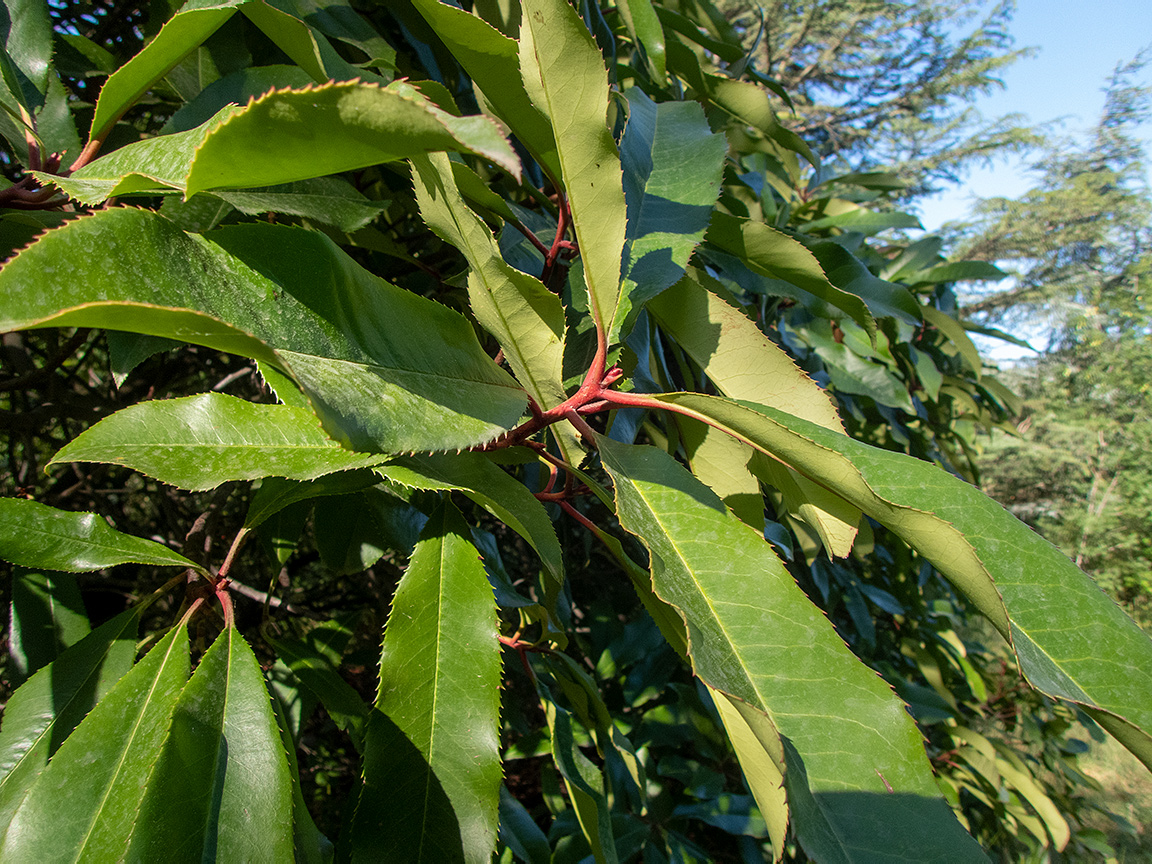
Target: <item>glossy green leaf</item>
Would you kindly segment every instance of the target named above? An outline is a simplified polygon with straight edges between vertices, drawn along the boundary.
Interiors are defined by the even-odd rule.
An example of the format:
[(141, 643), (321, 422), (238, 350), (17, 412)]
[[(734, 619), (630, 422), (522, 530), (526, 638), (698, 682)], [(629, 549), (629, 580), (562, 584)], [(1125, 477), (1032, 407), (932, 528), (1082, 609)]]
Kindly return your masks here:
[(360, 50), (370, 61), (365, 65), (395, 68), (396, 51), (389, 44), (346, 0), (276, 0), (270, 5), (299, 19), (311, 28), (331, 38), (339, 40)]
[(563, 779), (582, 831), (592, 850), (596, 864), (617, 864), (619, 859), (613, 835), (611, 815), (604, 791), (604, 779), (597, 767), (580, 750), (574, 737), (571, 715), (553, 701), (543, 686), (538, 684), (545, 696), (543, 706), (549, 728), (552, 758)]
[(1001, 270), (990, 262), (980, 261), (960, 261), (941, 264), (917, 275), (915, 280), (935, 284), (959, 281), (999, 281), (1009, 278), (1009, 274)]
[(160, 216), (132, 209), (110, 209), (72, 222), (47, 235), (7, 264), (0, 274), (0, 330), (45, 326), (104, 326), (180, 339), (251, 357), (290, 373), (307, 394), (330, 436), (359, 450), (428, 450), (467, 447), (494, 437), (517, 421), (526, 401), (523, 392), (482, 350), (467, 319), (443, 306), (392, 286), (360, 267), (321, 233), (262, 223), (226, 227), (203, 236), (186, 234)]
[(654, 81), (661, 84), (666, 83), (666, 51), (664, 31), (651, 0), (625, 0), (616, 6), (635, 44), (641, 47), (652, 71)]
[(380, 478), (369, 470), (365, 469), (326, 475), (312, 481), (299, 482), (272, 477), (264, 479), (251, 500), (244, 527), (249, 529), (256, 528), (269, 518), (295, 503), (315, 498), (356, 492), (377, 484)]
[(551, 120), (556, 136), (562, 178), (580, 251), (593, 321), (606, 332), (614, 321), (620, 296), (621, 258), (625, 240), (626, 211), (619, 154), (607, 124), (609, 86), (602, 56), (586, 26), (566, 0), (526, 0), (522, 3), (521, 50), (520, 57), (526, 89), (534, 104)]
[(521, 77), (518, 42), (504, 35), (481, 18), (439, 0), (413, 0), (413, 5), (433, 28), (467, 73), (492, 109), (509, 127), (537, 161), (555, 177), (560, 177), (561, 169), (552, 128), (547, 119), (531, 102)]
[[(726, 396), (773, 406), (831, 429), (844, 430), (831, 398), (746, 316), (707, 275), (693, 269), (688, 276), (649, 303), (649, 311)], [(790, 509), (818, 530), (832, 556), (847, 556), (855, 539), (859, 512), (828, 502), (817, 486), (798, 474), (787, 478), (761, 477), (784, 493)], [(747, 466), (751, 450), (729, 457), (727, 471), (742, 474), (734, 465)], [(740, 446), (735, 440), (731, 444), (713, 443), (714, 448)]]
[(15, 73), (15, 88), (7, 81), (8, 88), (26, 109), (34, 109), (41, 106), (47, 91), (53, 51), (53, 33), (47, 3), (42, 0), (4, 0), (4, 19), (0, 29), (0, 36), (3, 40), (3, 49), (9, 59)]
[(494, 597), (475, 548), (467, 539), (467, 525), (449, 502), (431, 517), (394, 597), (383, 643), (380, 685), (375, 714), (367, 732), (363, 787), (351, 831), (352, 860), (461, 861), (487, 864), (495, 847), (501, 775), (498, 730), (501, 668)]
[(189, 672), (188, 635), (183, 624), (174, 628), (99, 702), (56, 752), (13, 817), (0, 850), (0, 858), (7, 861), (103, 861), (120, 860), (125, 854), (137, 817), (146, 781), (161, 753), (173, 711)]
[[(624, 528), (638, 537), (650, 548), (656, 593), (680, 610), (688, 624), (690, 653), (696, 674), (710, 686), (764, 713), (799, 752), (807, 778), (802, 788), (791, 776), (788, 795), (793, 809), (803, 808), (835, 834), (832, 844), (806, 830), (800, 840), (820, 860), (893, 860), (934, 854), (952, 861), (984, 860), (978, 846), (964, 832), (938, 794), (919, 731), (889, 687), (850, 653), (821, 611), (810, 603), (760, 534), (742, 523), (704, 486), (662, 450), (599, 440), (600, 452), (616, 488), (618, 514)], [(884, 780), (899, 794), (890, 798)], [(877, 834), (876, 822), (887, 826)]]
[(870, 312), (877, 317), (892, 317), (910, 324), (920, 324), (920, 305), (906, 287), (873, 275), (860, 259), (839, 244), (830, 242), (816, 243), (809, 248), (833, 285), (859, 297), (867, 304)]
[(566, 397), (562, 382), (564, 314), (559, 297), (549, 292), (539, 280), (514, 268), (503, 260), (497, 242), (486, 225), (467, 207), (454, 181), (451, 162), (443, 155), (413, 158), (413, 179), (422, 217), (432, 230), (463, 253), (472, 267), (468, 278), (469, 296), (473, 311), (481, 325), (495, 336), (516, 376), (541, 408), (548, 409), (560, 404)]
[(80, 572), (103, 569), (125, 563), (133, 563), (201, 569), (195, 563), (158, 543), (118, 532), (96, 514), (64, 511), (26, 499), (0, 498), (0, 558), (27, 568)]
[(401, 458), (374, 469), (378, 474), (403, 485), (421, 489), (460, 490), (518, 533), (534, 548), (555, 584), (563, 584), (563, 558), (555, 531), (544, 507), (526, 488), (481, 453), (461, 453), (454, 455), (436, 455)]
[(131, 669), (135, 654), (135, 639), (142, 605), (118, 615), (99, 627), (40, 670), (14, 692), (6, 704), (0, 734), (0, 841), (31, 786), (53, 754), (104, 695)]
[(370, 710), (355, 690), (340, 676), (332, 659), (317, 649), (313, 639), (275, 639), (268, 637), (267, 641), (302, 684), (316, 696), (337, 726), (349, 733), (358, 749), (362, 751), (364, 730)]
[(625, 248), (625, 279), (613, 331), (627, 333), (642, 305), (680, 279), (695, 248), (703, 238), (718, 195), (727, 148), (725, 136), (712, 132), (700, 106), (695, 101), (654, 103), (638, 87), (628, 91), (629, 119), (619, 146), (628, 214)]
[(385, 87), (353, 81), (294, 90), (271, 91), (243, 107), (227, 106), (202, 125), (188, 131), (144, 139), (91, 162), (66, 178), (43, 174), (36, 175), (86, 204), (98, 204), (110, 196), (166, 189), (181, 191), (188, 197), (207, 190), (274, 186), (400, 160), (430, 151), (457, 150), (485, 157), (518, 177), (519, 161), (497, 125), (485, 116), (457, 117), (442, 111), (406, 82), (395, 82)]
[(11, 609), (8, 645), (9, 659), (8, 676), (14, 686), (18, 686), (32, 673), (56, 659), (60, 652), (81, 639), (90, 632), (88, 619), (75, 576), (69, 573), (27, 570), (16, 566), (11, 574)]
[(101, 89), (91, 127), (90, 141), (103, 140), (123, 113), (186, 55), (222, 26), (246, 0), (189, 0), (173, 18), (168, 21), (154, 39), (139, 53), (109, 77)]
[(361, 492), (324, 499), (315, 505), (313, 515), (313, 529), (317, 549), (325, 566), (338, 575), (349, 575), (362, 572), (376, 563), (387, 550), (387, 544), (372, 512)]
[(1025, 676), (1040, 691), (1083, 705), (1146, 764), (1152, 764), (1152, 641), (1062, 553), (975, 488), (931, 464), (902, 454), (881, 450), (769, 408), (696, 394), (673, 394), (653, 398), (715, 425), (821, 483), (903, 538), (949, 578), (1013, 645)]
[(358, 79), (379, 79), (374, 74), (349, 64), (320, 31), (309, 26), (297, 16), (297, 8), (305, 4), (285, 0), (278, 0), (274, 3), (263, 0), (251, 0), (241, 7), (244, 15), (295, 63), (309, 74), (314, 82), (321, 84), (331, 81), (352, 81)]
[(754, 451), (746, 445), (706, 424), (691, 418), (680, 416), (675, 419), (688, 466), (694, 475), (712, 489), (735, 515), (751, 527), (763, 530), (765, 523), (764, 502), (759, 479), (748, 470), (748, 461)]
[(843, 393), (865, 396), (882, 405), (900, 408), (910, 415), (916, 414), (905, 382), (887, 366), (860, 356), (845, 345), (832, 343), (821, 347), (821, 358), (825, 363), (834, 389)]
[(285, 405), (258, 405), (222, 393), (206, 393), (195, 396), (141, 403), (119, 411), (94, 425), (60, 450), (49, 464), (76, 462), (100, 462), (124, 466), (182, 489), (207, 490), (231, 480), (249, 480), (272, 476), (298, 480), (311, 480), (330, 473), (364, 467), (380, 461), (382, 457), (345, 450), (326, 436), (312, 413)]
[(816, 257), (796, 240), (758, 221), (741, 219), (716, 211), (712, 216), (706, 240), (724, 251), (737, 256), (752, 270), (775, 281), (776, 292), (799, 299), (799, 292), (805, 292), (828, 306), (828, 317), (837, 317), (831, 309), (839, 309), (868, 330), (870, 336), (875, 333), (875, 322), (866, 305), (859, 297), (838, 288), (830, 282)]
[(151, 772), (125, 861), (132, 862), (201, 862), (207, 859), (275, 863), (293, 860), (292, 797), (290, 770), (258, 660), (234, 626), (226, 626), (205, 654), (178, 698), (161, 754)]
[(523, 805), (501, 783), (499, 810), (500, 818), (499, 835), (502, 842), (527, 864), (551, 864), (551, 848), (546, 837)]

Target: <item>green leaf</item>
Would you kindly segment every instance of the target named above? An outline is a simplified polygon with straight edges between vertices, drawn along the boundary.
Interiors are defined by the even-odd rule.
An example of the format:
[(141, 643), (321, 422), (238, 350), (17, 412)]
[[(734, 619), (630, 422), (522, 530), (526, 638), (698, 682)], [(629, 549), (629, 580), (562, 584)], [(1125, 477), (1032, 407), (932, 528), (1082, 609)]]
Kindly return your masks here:
[(618, 864), (618, 856), (613, 835), (611, 816), (604, 790), (604, 778), (598, 769), (580, 750), (575, 741), (571, 716), (553, 700), (544, 685), (537, 683), (544, 697), (543, 705), (549, 729), (553, 760), (563, 779), (582, 831), (590, 846), (597, 864)]
[(103, 569), (125, 563), (132, 563), (200, 569), (199, 565), (158, 543), (118, 532), (96, 514), (62, 511), (34, 501), (0, 497), (0, 558), (27, 568), (80, 572)]
[(892, 317), (910, 324), (919, 324), (922, 318), (920, 305), (905, 287), (879, 278), (872, 274), (863, 263), (839, 244), (832, 242), (815, 243), (809, 248), (827, 275), (828, 280), (838, 287), (863, 299), (872, 314), (878, 317)]
[[(649, 303), (649, 312), (703, 370), (725, 396), (767, 404), (837, 431), (844, 430), (830, 397), (721, 292), (722, 288), (705, 274), (693, 269), (685, 278)], [(818, 530), (832, 556), (847, 556), (855, 539), (859, 512), (829, 504), (821, 489), (798, 474), (789, 478), (761, 477), (784, 493), (790, 509)], [(728, 472), (747, 465), (751, 450), (727, 459)], [(734, 440), (727, 447), (742, 446)], [(711, 447), (726, 447), (717, 441)], [(762, 504), (759, 518), (762, 525)]]
[(337, 575), (349, 575), (362, 572), (376, 563), (387, 550), (387, 544), (372, 512), (361, 492), (327, 499), (314, 509), (313, 528), (317, 549), (325, 565)]
[(766, 823), (772, 846), (774, 860), (779, 861), (783, 856), (787, 834), (789, 812), (784, 782), (785, 760), (783, 744), (777, 731), (768, 716), (720, 691), (708, 688), (737, 756), (749, 788)]
[(251, 357), (289, 373), (306, 392), (326, 431), (341, 443), (359, 450), (408, 451), (468, 447), (497, 436), (517, 420), (526, 402), (522, 390), (484, 354), (467, 319), (443, 306), (392, 286), (360, 267), (322, 234), (264, 223), (229, 226), (203, 236), (185, 234), (165, 219), (144, 211), (116, 208), (70, 222), (22, 252), (0, 271), (0, 330), (50, 326), (103, 326), (180, 339)]
[(627, 334), (642, 305), (680, 279), (694, 250), (703, 237), (719, 192), (727, 146), (724, 136), (712, 132), (700, 106), (694, 102), (667, 102), (657, 105), (638, 88), (628, 90), (629, 115), (620, 150), (628, 215), (625, 248), (625, 280), (613, 330)]
[(149, 774), (160, 756), (173, 711), (189, 672), (188, 635), (182, 623), (165, 636), (93, 709), (56, 752), (13, 817), (0, 850), (0, 859), (15, 861), (38, 861), (120, 860), (125, 854)]
[(205, 654), (178, 698), (164, 746), (150, 775), (126, 859), (130, 862), (198, 862), (209, 860), (287, 862), (293, 859), (292, 794), (290, 771), (260, 666), (250, 647), (233, 626), (226, 626)]
[(348, 63), (320, 32), (304, 23), (294, 13), (278, 7), (295, 5), (288, 1), (272, 3), (263, 0), (252, 0), (243, 5), (242, 9), (245, 16), (294, 62), (307, 72), (316, 83), (323, 84), (330, 81), (352, 81), (358, 79), (380, 79), (372, 73), (363, 70)]
[(1009, 274), (1001, 270), (990, 262), (980, 261), (961, 261), (942, 264), (915, 275), (915, 281), (936, 284), (963, 281), (999, 281), (1009, 278)]
[(265, 638), (301, 683), (317, 697), (337, 726), (349, 733), (358, 750), (363, 751), (364, 729), (370, 711), (362, 698), (337, 672), (338, 663), (317, 648), (315, 637), (310, 633), (304, 640)]
[(921, 310), (926, 323), (938, 329), (958, 350), (965, 363), (973, 373), (977, 380), (981, 380), (983, 361), (978, 350), (971, 340), (960, 321), (944, 312), (932, 306), (924, 306)]
[(18, 686), (31, 674), (56, 659), (63, 650), (81, 639), (91, 631), (75, 576), (67, 573), (35, 571), (17, 567), (13, 570), (11, 584), (11, 612), (8, 644), (9, 656), (8, 676), (14, 686)]
[(356, 492), (378, 484), (380, 478), (369, 470), (356, 470), (326, 475), (315, 480), (303, 482), (272, 478), (265, 479), (253, 495), (245, 521), (244, 527), (250, 529), (256, 528), (269, 518), (295, 503), (315, 498)]
[(4, 19), (0, 24), (0, 35), (3, 39), (3, 48), (14, 67), (16, 88), (6, 81), (8, 88), (26, 109), (35, 109), (42, 105), (47, 91), (53, 50), (53, 33), (47, 3), (42, 0), (4, 0)]
[(75, 462), (97, 462), (121, 465), (182, 489), (207, 490), (231, 480), (250, 480), (273, 476), (307, 481), (334, 472), (365, 467), (381, 460), (380, 456), (354, 453), (339, 446), (325, 435), (313, 413), (286, 405), (259, 405), (220, 393), (206, 393), (195, 396), (141, 403), (122, 410), (95, 424), (59, 451), (48, 465)]
[(834, 215), (826, 216), (804, 224), (797, 228), (799, 232), (810, 233), (831, 228), (837, 228), (870, 236), (885, 230), (895, 228), (908, 228), (924, 230), (918, 218), (910, 214), (898, 212), (876, 212), (861, 207)]
[(239, 191), (231, 190), (214, 192), (216, 196), (246, 215), (260, 215), (268, 212), (296, 216), (335, 227), (347, 232), (359, 230), (375, 220), (387, 207), (387, 203), (368, 200), (346, 181), (337, 177), (323, 177), (276, 186)]
[[(897, 860), (935, 856), (952, 861), (984, 860), (977, 845), (964, 833), (937, 791), (919, 731), (889, 687), (850, 653), (821, 611), (808, 600), (760, 534), (742, 523), (669, 455), (653, 447), (624, 445), (600, 438), (600, 452), (615, 485), (621, 526), (641, 539), (651, 552), (653, 584), (660, 597), (678, 608), (687, 621), (693, 670), (706, 684), (766, 714), (799, 753), (808, 778), (802, 788), (791, 776), (788, 795), (794, 810), (804, 808), (835, 833), (833, 843), (805, 831), (799, 836), (809, 853), (821, 860)], [(885, 781), (899, 794), (890, 797)]]
[[(816, 257), (798, 241), (758, 221), (741, 219), (716, 211), (712, 216), (706, 240), (722, 250), (736, 256), (753, 271), (775, 281), (776, 292), (800, 300), (797, 289), (810, 295), (828, 306), (842, 311), (867, 330), (870, 336), (874, 336), (876, 328), (875, 322), (866, 305), (859, 297), (838, 288), (830, 282)], [(838, 317), (829, 308), (827, 317)]]
[(186, 198), (207, 190), (274, 186), (409, 158), (429, 151), (458, 150), (486, 158), (518, 177), (520, 162), (497, 125), (486, 116), (457, 117), (441, 110), (405, 81), (383, 86), (353, 81), (300, 89), (269, 92), (243, 107), (226, 106), (202, 125), (188, 131), (144, 139), (91, 162), (66, 178), (41, 173), (36, 176), (86, 204), (99, 204), (111, 196), (170, 189), (183, 192)]
[(1039, 691), (1083, 705), (1146, 764), (1152, 764), (1152, 641), (1084, 574), (1057, 549), (972, 486), (929, 463), (898, 453), (881, 450), (765, 406), (738, 403), (698, 394), (673, 394), (651, 398), (718, 426), (765, 453), (783, 461), (839, 495), (903, 538), (955, 584), (1013, 645), (1025, 676)]
[(916, 413), (905, 383), (885, 365), (859, 356), (846, 345), (833, 343), (820, 348), (820, 356), (829, 374), (833, 388), (840, 392), (865, 396), (882, 405), (900, 408), (910, 415)]
[(626, 213), (619, 154), (607, 124), (609, 87), (602, 56), (586, 26), (566, 0), (524, 0), (520, 58), (526, 88), (535, 105), (551, 120), (556, 136), (562, 178), (581, 255), (592, 318), (605, 334), (614, 321), (620, 296), (621, 256), (625, 241)]
[(109, 77), (101, 89), (91, 126), (90, 141), (103, 140), (120, 117), (156, 82), (228, 20), (245, 0), (189, 0), (145, 48)]
[(507, 789), (502, 783), (500, 789), (499, 812), (500, 816), (499, 835), (502, 842), (527, 864), (551, 864), (551, 849), (547, 839), (526, 809)]
[(539, 555), (555, 585), (564, 583), (563, 557), (555, 531), (544, 507), (525, 487), (480, 453), (461, 453), (454, 455), (432, 455), (398, 459), (374, 469), (381, 476), (406, 486), (423, 489), (446, 490), (460, 490), (522, 536)]
[(652, 77), (655, 82), (662, 85), (666, 83), (666, 51), (664, 31), (651, 0), (625, 0), (616, 7), (635, 44), (642, 48), (652, 73)]
[(452, 165), (444, 154), (412, 159), (415, 190), (423, 219), (436, 234), (459, 249), (472, 267), (468, 279), (469, 296), (473, 311), (481, 325), (495, 336), (518, 379), (541, 408), (549, 409), (563, 402), (566, 396), (562, 383), (564, 313), (559, 297), (549, 292), (539, 280), (512, 267), (502, 259), (497, 242), (485, 224), (465, 204), (453, 177)]
[(339, 40), (360, 50), (369, 60), (368, 65), (395, 69), (396, 50), (345, 0), (275, 0), (274, 7), (299, 19), (307, 25), (329, 37)]
[(453, 506), (448, 502), (431, 517), (395, 595), (383, 642), (380, 685), (375, 712), (367, 733), (363, 788), (351, 830), (352, 860), (461, 861), (487, 864), (495, 847), (501, 774), (498, 744), (499, 694), (501, 668), (494, 597), (475, 548), (467, 539), (468, 527)]
[(5, 708), (0, 738), (0, 841), (7, 830), (12, 817), (52, 755), (90, 711), (131, 668), (135, 654), (135, 639), (140, 613), (145, 606), (141, 604), (106, 622), (41, 669), (12, 694)]
[(457, 7), (435, 0), (413, 0), (413, 4), (460, 63), (494, 113), (502, 119), (542, 167), (555, 177), (560, 177), (561, 169), (551, 124), (529, 99), (521, 75), (518, 42), (504, 35), (480, 18)]
[(805, 142), (792, 132), (780, 126), (767, 90), (755, 84), (704, 72), (696, 55), (678, 39), (672, 37), (666, 45), (667, 57), (674, 72), (685, 80), (699, 95), (729, 114), (742, 124), (753, 127), (786, 148), (800, 154), (813, 165), (818, 164), (818, 159)]

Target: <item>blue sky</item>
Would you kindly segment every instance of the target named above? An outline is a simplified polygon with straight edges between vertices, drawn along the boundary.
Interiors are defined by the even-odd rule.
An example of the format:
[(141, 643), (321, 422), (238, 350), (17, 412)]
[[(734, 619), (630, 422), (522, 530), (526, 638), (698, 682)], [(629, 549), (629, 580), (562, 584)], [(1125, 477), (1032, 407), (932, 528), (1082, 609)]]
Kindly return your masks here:
[[(1036, 47), (1036, 54), (1005, 69), (1001, 77), (1006, 87), (980, 100), (976, 106), (987, 118), (1019, 112), (1036, 124), (1065, 118), (1056, 131), (1074, 135), (1092, 128), (1103, 106), (1102, 87), (1117, 63), (1132, 59), (1141, 48), (1152, 45), (1152, 0), (1019, 0), (1010, 30), (1018, 47)], [(990, 169), (974, 170), (962, 185), (921, 204), (918, 209), (924, 226), (933, 231), (944, 222), (966, 216), (973, 197), (1016, 196), (1027, 190), (1030, 184), (1024, 160), (1002, 160)], [(1142, 80), (1152, 86), (1152, 64), (1142, 72)], [(1148, 125), (1144, 137), (1152, 150), (1152, 125)]]

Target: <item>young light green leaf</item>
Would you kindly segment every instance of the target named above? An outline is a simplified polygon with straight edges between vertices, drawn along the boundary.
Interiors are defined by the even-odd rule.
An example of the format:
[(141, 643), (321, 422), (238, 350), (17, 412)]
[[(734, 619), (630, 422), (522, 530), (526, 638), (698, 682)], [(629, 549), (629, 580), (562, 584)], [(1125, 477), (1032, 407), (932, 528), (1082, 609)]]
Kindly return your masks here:
[(70, 222), (23, 251), (0, 271), (0, 330), (65, 325), (108, 327), (175, 338), (251, 357), (290, 374), (304, 390), (329, 434), (341, 443), (368, 452), (464, 448), (494, 437), (516, 422), (526, 402), (522, 389), (483, 352), (467, 319), (441, 305), (392, 286), (360, 267), (325, 236), (315, 232), (263, 223), (229, 226), (203, 236), (185, 234), (164, 218), (143, 211), (116, 208)]
[(106, 137), (115, 123), (152, 85), (166, 74), (186, 55), (211, 35), (233, 15), (236, 9), (249, 0), (191, 0), (170, 20), (144, 49), (109, 77), (101, 89), (91, 126), (90, 141), (101, 141)]
[(31, 674), (56, 659), (61, 652), (90, 633), (89, 622), (75, 576), (68, 573), (28, 570), (17, 566), (12, 572), (10, 627), (8, 633), (9, 664), (7, 673), (12, 685), (17, 687)]
[(628, 333), (642, 305), (680, 279), (694, 250), (704, 236), (720, 187), (727, 143), (723, 135), (713, 133), (699, 105), (693, 101), (655, 104), (638, 87), (628, 91), (629, 117), (620, 148), (624, 189), (628, 212), (625, 248), (625, 278), (613, 332)]
[[(806, 770), (808, 789), (819, 817), (834, 828), (843, 860), (897, 860), (914, 848), (922, 858), (928, 849), (953, 861), (984, 859), (938, 794), (917, 728), (889, 687), (850, 653), (821, 611), (811, 604), (761, 536), (730, 513), (718, 498), (662, 450), (598, 439), (601, 455), (615, 485), (620, 523), (650, 548), (654, 588), (660, 597), (678, 608), (687, 622), (693, 670), (705, 683), (763, 712), (799, 752)], [(861, 829), (879, 812), (889, 824), (880, 836)], [(884, 781), (901, 794), (889, 798)], [(914, 844), (906, 840), (907, 832), (920, 834)], [(801, 841), (807, 847), (812, 839), (802, 834)], [(932, 823), (930, 832), (916, 822)]]
[(131, 668), (135, 654), (135, 638), (142, 605), (122, 613), (99, 627), (40, 670), (13, 693), (5, 708), (0, 737), (0, 841), (31, 786), (53, 754), (88, 713)]
[(363, 788), (350, 832), (353, 860), (392, 858), (415, 862), (463, 861), (487, 864), (495, 847), (501, 775), (498, 742), (500, 658), (494, 597), (475, 547), (467, 539), (468, 525), (449, 501), (430, 518), (396, 594), (384, 636), (377, 710), (367, 730)]
[(296, 480), (311, 480), (327, 474), (369, 466), (384, 458), (378, 455), (352, 453), (326, 437), (313, 413), (285, 405), (254, 404), (222, 393), (206, 393), (195, 396), (141, 403), (119, 411), (95, 424), (59, 451), (50, 463), (97, 462), (122, 465), (182, 489), (207, 490), (231, 480), (249, 480), (275, 476)]
[(59, 748), (14, 815), (0, 850), (0, 858), (7, 861), (41, 861), (121, 860), (127, 849), (149, 774), (161, 753), (172, 714), (189, 672), (188, 637), (185, 626), (175, 627), (107, 694)]
[(602, 56), (586, 26), (566, 0), (524, 0), (521, 33), (521, 62), (526, 88), (535, 105), (551, 120), (556, 136), (562, 178), (581, 255), (593, 321), (606, 333), (614, 321), (620, 296), (621, 260), (626, 228), (626, 211), (619, 154), (607, 125), (608, 81)]
[(435, 154), (412, 159), (416, 196), (425, 222), (443, 239), (457, 247), (466, 257), (471, 267), (468, 280), (470, 302), (478, 321), (495, 336), (518, 379), (541, 408), (548, 409), (560, 404), (566, 397), (562, 382), (564, 314), (559, 297), (549, 292), (539, 280), (510, 266), (501, 257), (499, 247), (489, 229), (466, 205), (455, 182), (451, 163), (445, 155)]
[(413, 0), (413, 4), (460, 63), (493, 111), (503, 120), (535, 159), (555, 178), (562, 174), (552, 129), (548, 121), (530, 101), (521, 76), (518, 42), (501, 33), (481, 18), (439, 0)]
[(654, 399), (717, 426), (829, 488), (902, 537), (960, 589), (1013, 645), (1026, 678), (1042, 692), (1084, 705), (1147, 765), (1152, 759), (1152, 641), (1062, 553), (975, 488), (931, 464), (902, 454), (881, 450), (771, 408), (696, 394), (669, 394)]
[(506, 473), (484, 455), (477, 453), (463, 453), (454, 455), (432, 455), (397, 459), (374, 469), (378, 474), (402, 485), (421, 489), (460, 490), (518, 533), (535, 549), (555, 585), (563, 584), (563, 556), (552, 524), (542, 504), (520, 483)]
[(282, 862), (293, 860), (292, 788), (289, 767), (260, 666), (250, 647), (232, 625), (226, 627), (206, 653), (179, 695), (162, 751), (151, 771), (125, 860), (129, 862), (199, 862), (211, 860)]
[(799, 299), (802, 291), (829, 306), (828, 317), (837, 317), (831, 309), (839, 309), (867, 330), (870, 336), (875, 335), (875, 322), (865, 303), (857, 296), (842, 290), (831, 283), (814, 255), (796, 240), (758, 221), (742, 219), (716, 211), (712, 216), (705, 239), (722, 250), (736, 256), (753, 271), (773, 280), (777, 293), (793, 292), (784, 295)]
[(98, 570), (124, 563), (132, 563), (200, 569), (197, 564), (156, 542), (121, 533), (112, 528), (97, 514), (62, 511), (34, 501), (0, 497), (0, 558), (24, 567), (75, 572)]

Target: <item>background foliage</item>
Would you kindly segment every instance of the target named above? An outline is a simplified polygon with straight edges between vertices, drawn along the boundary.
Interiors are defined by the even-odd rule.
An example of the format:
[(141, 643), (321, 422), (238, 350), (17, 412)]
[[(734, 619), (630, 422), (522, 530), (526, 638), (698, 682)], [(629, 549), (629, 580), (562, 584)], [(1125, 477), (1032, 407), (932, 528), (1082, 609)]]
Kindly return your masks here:
[[(947, 4), (808, 4), (753, 17), (701, 3), (524, 6), (548, 22), (535, 29), (514, 4), (475, 3), (470, 14), (435, 4), (238, 4), (9, 10), (3, 124), (9, 180), (0, 236), (12, 253), (54, 228), (0, 271), (6, 329), (0, 394), (8, 449), (3, 556), (12, 561), (6, 681), (14, 691), (4, 716), (0, 799), (10, 856), (106, 849), (147, 861), (180, 836), (192, 857), (216, 843), (225, 858), (320, 859), (603, 861), (884, 860), (902, 851), (979, 856), (940, 803), (920, 743), (951, 812), (984, 848), (1008, 861), (1109, 854), (1103, 833), (1088, 826), (1094, 782), (1078, 770), (1074, 720), (1102, 735), (1083, 710), (1023, 684), (1014, 651), (936, 568), (980, 582), (893, 501), (907, 475), (931, 505), (992, 514), (929, 468), (831, 437), (815, 423), (975, 479), (980, 433), (1009, 423), (1017, 401), (984, 364), (957, 316), (956, 282), (1001, 277), (989, 262), (946, 260), (940, 238), (899, 239), (917, 220), (893, 207), (910, 186), (875, 167), (892, 161), (929, 183), (969, 155), (1023, 140), (1018, 131), (971, 129), (958, 106), (1011, 56), (1001, 8), (958, 46), (946, 42)], [(806, 620), (806, 653), (840, 665), (811, 697), (850, 727), (869, 709), (843, 705), (848, 680), (887, 700), (887, 688), (842, 650), (841, 639), (909, 705), (918, 726), (894, 720), (909, 757), (899, 776), (865, 766), (859, 800), (819, 775), (823, 729), (770, 706), (786, 744), (755, 709), (781, 659), (750, 661), (750, 684), (731, 672), (763, 631), (784, 628), (767, 596)], [(548, 456), (523, 391), (545, 412), (590, 393), (588, 419), (551, 427)], [(755, 609), (737, 621), (751, 637), (713, 634), (704, 606), (731, 592)], [(177, 787), (221, 790), (216, 814), (168, 793)], [(75, 754), (94, 744), (129, 775), (89, 770)], [(514, 448), (469, 451), (523, 419)], [(825, 462), (869, 472), (858, 485), (820, 475)], [(675, 578), (674, 549), (683, 552), (701, 595)], [(69, 834), (48, 829), (69, 785)], [(479, 111), (497, 115), (517, 137), (512, 148)], [(356, 77), (389, 87), (304, 85)], [(27, 718), (52, 703), (50, 735)], [(852, 545), (850, 505), (869, 510)], [(699, 421), (741, 432), (753, 452)], [(751, 414), (716, 395), (769, 405)], [(227, 752), (224, 775), (200, 754)], [(425, 387), (420, 375), (451, 378), (453, 387)], [(269, 766), (256, 782), (234, 765)], [(201, 310), (193, 327), (173, 309)], [(275, 86), (285, 92), (236, 109)], [(853, 759), (825, 760), (841, 775)]]

